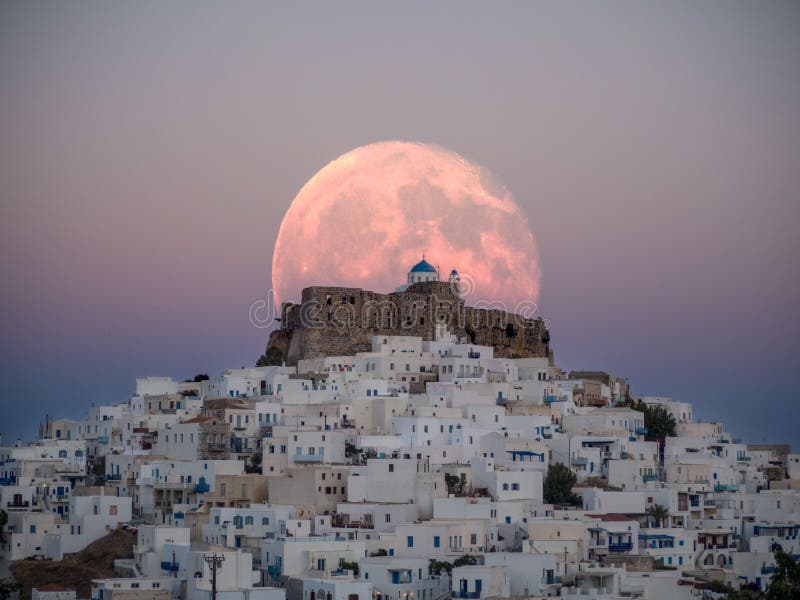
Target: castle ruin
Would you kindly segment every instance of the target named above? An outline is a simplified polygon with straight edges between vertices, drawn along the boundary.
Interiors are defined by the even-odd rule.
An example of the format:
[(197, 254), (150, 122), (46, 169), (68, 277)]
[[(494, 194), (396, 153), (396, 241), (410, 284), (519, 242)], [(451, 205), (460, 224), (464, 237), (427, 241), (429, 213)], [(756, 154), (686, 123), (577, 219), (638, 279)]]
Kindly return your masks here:
[(438, 281), (438, 272), (424, 260), (409, 271), (408, 283), (392, 293), (384, 294), (356, 288), (314, 286), (303, 289), (301, 303), (285, 302), (281, 308), (281, 327), (271, 333), (266, 352), (259, 363), (296, 365), (298, 360), (332, 356), (350, 355), (371, 350), (371, 337), (379, 335), (417, 336), (429, 341), (435, 339), (437, 324), (445, 324), (450, 332), (470, 343), (493, 347), (496, 357), (516, 358), (545, 357), (552, 363), (553, 357), (548, 330), (541, 318), (532, 318), (508, 312), (490, 305), (471, 307), (459, 296), (457, 272), (453, 271), (448, 281)]

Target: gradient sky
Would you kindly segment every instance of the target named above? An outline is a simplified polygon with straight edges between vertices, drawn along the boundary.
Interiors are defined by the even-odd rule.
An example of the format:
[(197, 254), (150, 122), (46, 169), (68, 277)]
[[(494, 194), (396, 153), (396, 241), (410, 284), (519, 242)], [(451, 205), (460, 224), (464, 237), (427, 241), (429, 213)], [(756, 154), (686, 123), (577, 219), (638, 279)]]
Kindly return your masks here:
[(797, 443), (800, 306), (800, 2), (463, 3), (35, 2), (0, 3), (0, 398), (4, 439), (32, 435), (44, 413), (80, 418), (89, 404), (125, 400), (139, 375), (169, 375), (180, 378), (254, 363), (266, 343), (266, 332), (250, 325), (248, 309), (269, 288), (271, 256), (280, 221), (296, 192), (321, 166), (354, 147), (387, 138), (437, 143), (489, 168), (514, 193), (535, 232), (542, 261), (541, 313), (550, 320), (556, 359), (565, 368), (605, 369), (631, 379), (635, 392), (668, 395), (694, 403), (696, 417), (724, 420), (736, 438)]

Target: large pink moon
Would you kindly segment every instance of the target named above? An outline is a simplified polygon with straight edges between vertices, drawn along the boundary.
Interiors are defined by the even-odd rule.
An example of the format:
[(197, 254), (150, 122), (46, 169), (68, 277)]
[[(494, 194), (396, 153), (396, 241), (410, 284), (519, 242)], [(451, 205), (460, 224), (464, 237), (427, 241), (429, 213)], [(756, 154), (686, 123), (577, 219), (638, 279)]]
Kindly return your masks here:
[(540, 269), (535, 241), (526, 218), (508, 190), (496, 181), (487, 170), (446, 149), (429, 144), (389, 141), (358, 147), (323, 167), (303, 186), (284, 216), (274, 248), (272, 274), (276, 304), (299, 300), (302, 288), (314, 285), (356, 287), (387, 293), (406, 283), (407, 271), (424, 257), (438, 268), (442, 279), (447, 279), (452, 269), (456, 269), (465, 283), (467, 305), (502, 302), (511, 310), (523, 303), (529, 307), (539, 301)]

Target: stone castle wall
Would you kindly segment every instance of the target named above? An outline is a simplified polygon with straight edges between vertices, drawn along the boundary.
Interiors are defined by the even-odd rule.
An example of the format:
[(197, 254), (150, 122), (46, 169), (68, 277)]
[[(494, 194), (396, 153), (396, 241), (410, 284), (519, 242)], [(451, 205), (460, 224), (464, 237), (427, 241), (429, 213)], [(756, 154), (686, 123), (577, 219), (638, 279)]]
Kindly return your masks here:
[(537, 357), (553, 358), (549, 346), (549, 333), (541, 319), (527, 318), (498, 309), (466, 306), (449, 282), (436, 282), (413, 283), (406, 291), (384, 294), (353, 288), (316, 286), (303, 289), (301, 304), (285, 303), (281, 309), (281, 328), (271, 333), (266, 355), (279, 356), (289, 365), (295, 365), (298, 360), (325, 356), (346, 355), (370, 351), (372, 335), (409, 335), (434, 340), (436, 322), (446, 323), (451, 332), (476, 344), (494, 347), (496, 356), (516, 358)]

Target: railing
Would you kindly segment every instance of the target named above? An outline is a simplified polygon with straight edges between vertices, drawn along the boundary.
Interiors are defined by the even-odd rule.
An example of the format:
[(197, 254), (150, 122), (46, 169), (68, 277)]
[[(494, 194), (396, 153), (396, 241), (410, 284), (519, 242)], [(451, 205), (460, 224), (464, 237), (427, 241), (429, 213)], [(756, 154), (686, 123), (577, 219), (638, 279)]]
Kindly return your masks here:
[(624, 552), (632, 550), (632, 542), (622, 542), (618, 543), (613, 543), (609, 544), (609, 551), (614, 552)]
[(121, 476), (118, 472), (117, 474), (112, 473), (110, 474), (106, 474), (105, 478), (106, 478), (107, 481), (117, 481), (121, 480)]
[(549, 404), (557, 401), (558, 400), (556, 396), (550, 395), (546, 395), (544, 398), (544, 402), (545, 404)]
[(762, 565), (761, 568), (761, 573), (764, 574), (770, 574), (774, 572), (774, 566), (770, 565)]
[(17, 508), (28, 508), (30, 504), (29, 505), (29, 501), (25, 500), (27, 501), (18, 502), (10, 501), (7, 502), (7, 507), (12, 509)]
[(732, 492), (739, 491), (739, 485), (735, 484), (717, 484), (714, 488), (714, 492)]
[(659, 478), (658, 474), (652, 473), (647, 473), (642, 476), (642, 478), (644, 482), (653, 481), (657, 481), (660, 479)]
[(320, 454), (295, 454), (293, 457), (294, 462), (322, 462), (324, 456)]
[(575, 456), (571, 458), (571, 464), (575, 466), (586, 466), (589, 460), (585, 457)]
[(480, 592), (471, 592), (458, 590), (454, 590), (450, 593), (452, 598), (467, 599), (476, 599), (480, 598)]
[(636, 435), (645, 435), (648, 433), (648, 429), (645, 427), (636, 427), (635, 430)]
[(155, 481), (154, 484), (154, 488), (160, 490), (175, 490), (190, 489), (195, 486), (189, 482), (171, 481)]

